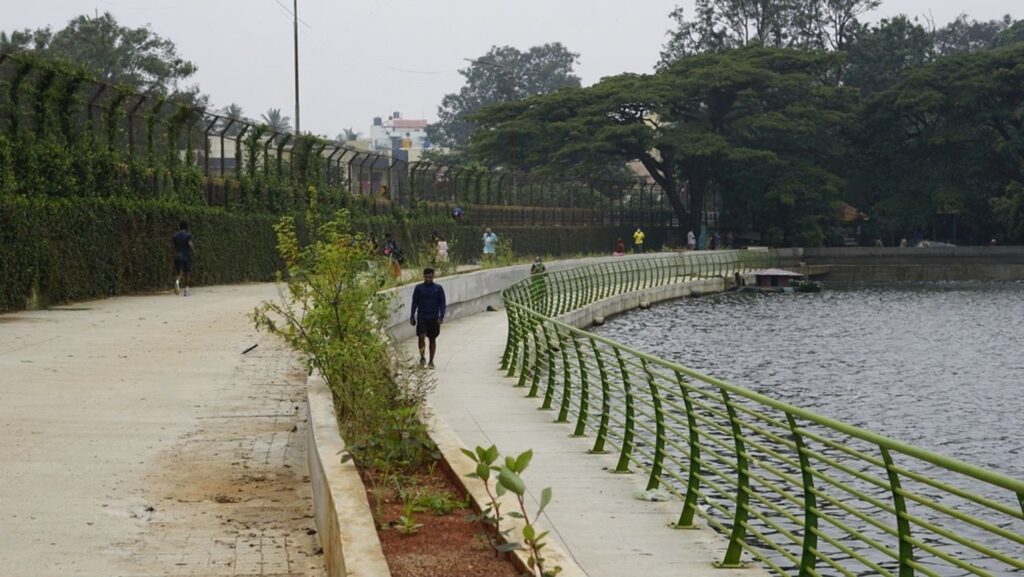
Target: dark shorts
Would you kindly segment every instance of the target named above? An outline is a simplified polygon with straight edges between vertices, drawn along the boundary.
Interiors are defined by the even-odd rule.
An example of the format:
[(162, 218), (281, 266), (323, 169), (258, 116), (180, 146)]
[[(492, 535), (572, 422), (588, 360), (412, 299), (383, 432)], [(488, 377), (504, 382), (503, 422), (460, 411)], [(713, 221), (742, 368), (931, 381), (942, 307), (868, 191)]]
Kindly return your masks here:
[(192, 268), (192, 261), (189, 259), (180, 259), (174, 258), (174, 272), (178, 273), (187, 272), (185, 273), (191, 272)]
[(417, 319), (416, 332), (417, 336), (425, 336), (431, 339), (434, 339), (438, 337), (440, 332), (440, 322), (436, 319)]

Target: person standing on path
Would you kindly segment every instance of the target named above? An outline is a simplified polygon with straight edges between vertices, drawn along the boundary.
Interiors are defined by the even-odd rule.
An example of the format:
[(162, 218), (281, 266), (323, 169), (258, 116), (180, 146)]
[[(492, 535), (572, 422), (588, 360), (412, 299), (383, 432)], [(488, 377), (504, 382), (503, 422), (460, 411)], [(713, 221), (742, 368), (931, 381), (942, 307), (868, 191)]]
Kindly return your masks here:
[[(434, 268), (424, 268), (423, 273), (423, 282), (417, 285), (413, 291), (410, 316), (410, 325), (415, 326), (418, 340), (419, 357), (419, 365), (433, 369), (436, 350), (436, 340), (440, 332), (440, 327), (444, 319), (446, 308), (445, 294), (441, 285), (434, 283)], [(429, 363), (425, 356), (425, 339), (429, 339)]]
[(633, 252), (638, 254), (643, 252), (645, 237), (646, 236), (639, 226), (638, 226), (633, 234)]
[(692, 251), (696, 249), (697, 243), (696, 237), (692, 229), (687, 234), (687, 249)]
[(188, 230), (188, 223), (180, 220), (179, 229), (172, 237), (172, 243), (175, 252), (174, 257), (174, 271), (176, 275), (174, 289), (174, 294), (180, 294), (182, 281), (184, 281), (184, 297), (190, 296), (190, 278), (194, 253), (194, 238)]
[(401, 265), (404, 260), (400, 247), (397, 241), (392, 237), (391, 233), (386, 233), (382, 251), (384, 256), (388, 257), (390, 271), (394, 278), (399, 279), (401, 275)]
[(498, 238), (496, 234), (492, 232), (488, 226), (482, 238), (483, 242), (483, 258), (486, 260), (493, 260), (496, 255), (496, 245)]

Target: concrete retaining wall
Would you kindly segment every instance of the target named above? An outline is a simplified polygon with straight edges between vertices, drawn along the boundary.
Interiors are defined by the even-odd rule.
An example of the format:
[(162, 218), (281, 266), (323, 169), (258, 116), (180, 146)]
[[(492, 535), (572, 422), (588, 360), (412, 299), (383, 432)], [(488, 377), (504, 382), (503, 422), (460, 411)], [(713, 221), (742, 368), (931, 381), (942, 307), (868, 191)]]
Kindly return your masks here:
[[(449, 320), (485, 311), (488, 306), (498, 307), (502, 305), (500, 292), (512, 284), (529, 276), (530, 265), (517, 265), (517, 266), (480, 270), (469, 273), (447, 276), (435, 280), (444, 287), (448, 305), (445, 319)], [(403, 340), (415, 336), (415, 328), (409, 324), (409, 305), (415, 284), (407, 284), (384, 292), (392, 297), (394, 310), (386, 328), (388, 333), (398, 340)], [(677, 258), (675, 253), (640, 254), (614, 257), (612, 256), (562, 260), (545, 263), (547, 272), (554, 272), (591, 264), (614, 261), (620, 262), (643, 258)]]
[(801, 262), (812, 266), (819, 265), (828, 266), (830, 271), (825, 277), (825, 281), (845, 283), (866, 282), (943, 281), (970, 280), (985, 281), (1008, 280), (1024, 280), (1024, 247), (1014, 246), (976, 246), (972, 247), (930, 247), (926, 248), (854, 247), (787, 249), (779, 251), (784, 266), (796, 266)]
[(307, 392), (309, 417), (307, 443), (307, 456), (313, 495), (314, 512), (328, 577), (389, 577), (390, 572), (382, 551), (362, 481), (353, 462), (342, 463), (341, 458), (346, 446), (339, 434), (332, 395), (326, 384), (317, 373), (307, 380)]
[(610, 297), (580, 309), (562, 315), (559, 320), (578, 328), (584, 328), (593, 324), (596, 317), (608, 318), (614, 315), (639, 308), (641, 302), (653, 303), (680, 298), (724, 291), (728, 287), (726, 279), (720, 278), (711, 278), (691, 281), (679, 284), (651, 288)]

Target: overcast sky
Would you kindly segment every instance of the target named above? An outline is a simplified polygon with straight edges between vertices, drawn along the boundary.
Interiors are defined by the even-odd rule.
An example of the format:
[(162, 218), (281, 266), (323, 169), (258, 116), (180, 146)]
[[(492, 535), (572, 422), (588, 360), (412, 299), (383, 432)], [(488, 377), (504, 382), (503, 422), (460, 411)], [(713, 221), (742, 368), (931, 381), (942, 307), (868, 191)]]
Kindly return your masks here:
[[(690, 9), (693, 0), (299, 0), (300, 34), (301, 116), (303, 130), (333, 136), (348, 126), (367, 134), (372, 118), (400, 110), (404, 117), (435, 120), (437, 107), (445, 93), (457, 92), (463, 82), (457, 71), (469, 64), (463, 59), (481, 56), (493, 45), (511, 45), (520, 49), (557, 40), (581, 55), (576, 70), (585, 86), (619, 72), (649, 72), (656, 62), (670, 22), (667, 15), (678, 3)], [(198, 64), (195, 81), (210, 98), (212, 108), (238, 102), (247, 116), (255, 118), (273, 106), (294, 119), (292, 33), (291, 0), (11, 0), (0, 13), (0, 29), (7, 31), (51, 25), (57, 30), (78, 14), (109, 11), (125, 26), (150, 25), (159, 34), (175, 42), (182, 56)], [(883, 0), (882, 7), (871, 15), (871, 20), (903, 13), (913, 16), (930, 16), (939, 27), (963, 12), (982, 21), (1007, 15), (1023, 18), (1020, 0)]]

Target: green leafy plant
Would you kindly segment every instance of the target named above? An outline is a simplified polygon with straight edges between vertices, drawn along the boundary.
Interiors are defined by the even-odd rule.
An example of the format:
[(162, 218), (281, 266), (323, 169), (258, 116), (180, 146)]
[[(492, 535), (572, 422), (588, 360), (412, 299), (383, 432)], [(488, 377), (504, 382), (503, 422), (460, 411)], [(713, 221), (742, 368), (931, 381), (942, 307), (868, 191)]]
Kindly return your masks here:
[(466, 499), (458, 499), (447, 490), (437, 490), (426, 487), (421, 487), (410, 490), (400, 489), (399, 494), (404, 504), (411, 504), (413, 512), (422, 513), (429, 512), (436, 516), (443, 516), (467, 506)]
[(414, 515), (415, 504), (411, 501), (405, 503), (403, 514), (399, 519), (399, 523), (395, 525), (395, 529), (401, 533), (407, 535), (411, 535), (416, 533), (424, 526), (420, 523), (416, 522)]
[[(499, 464), (500, 451), (493, 445), (485, 449), (479, 446), (473, 451), (462, 449), (463, 453), (476, 463), (476, 470), (466, 476), (483, 481), (489, 500), (476, 518), (491, 530), (486, 533), (486, 537), (496, 552), (526, 551), (528, 567), (534, 577), (552, 577), (561, 572), (561, 566), (546, 568), (542, 550), (546, 545), (547, 530), (538, 532), (535, 523), (552, 499), (551, 487), (543, 488), (539, 505), (535, 513), (531, 516), (525, 504), (526, 486), (521, 476), (528, 467), (533, 457), (533, 450), (528, 450), (515, 457), (505, 457), (504, 464)], [(503, 527), (504, 521), (509, 518), (521, 519), (523, 523), (521, 531), (522, 544), (511, 540), (512, 529)], [(501, 509), (501, 498), (510, 493), (519, 509), (503, 513)]]

